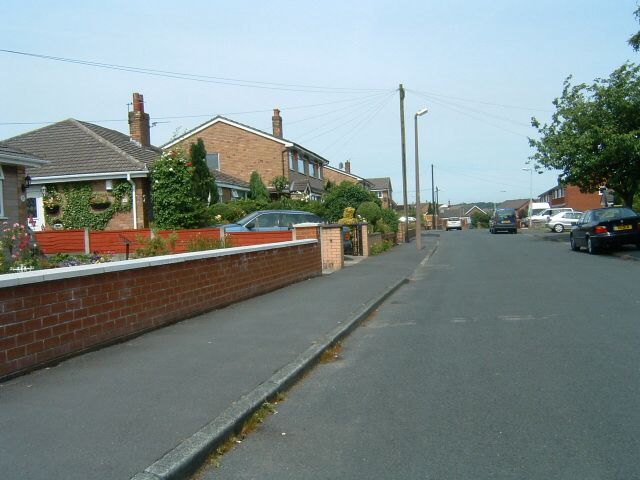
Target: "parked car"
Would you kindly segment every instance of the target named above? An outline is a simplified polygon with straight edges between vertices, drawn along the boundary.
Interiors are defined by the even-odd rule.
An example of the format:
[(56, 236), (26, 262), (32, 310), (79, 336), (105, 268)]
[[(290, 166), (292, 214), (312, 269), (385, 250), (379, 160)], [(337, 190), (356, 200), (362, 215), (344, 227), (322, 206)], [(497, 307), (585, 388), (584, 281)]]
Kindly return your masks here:
[(583, 213), (578, 211), (564, 211), (566, 212), (561, 212), (551, 217), (545, 226), (551, 230), (557, 233), (561, 233), (565, 230), (571, 230), (575, 224), (577, 224)]
[(224, 231), (229, 232), (266, 231), (288, 230), (292, 228), (294, 224), (307, 223), (324, 223), (324, 220), (319, 216), (309, 212), (292, 210), (260, 210), (249, 214), (232, 224), (223, 225)]
[(627, 244), (635, 244), (640, 250), (640, 215), (631, 209), (622, 207), (613, 207), (589, 210), (583, 213), (570, 235), (570, 246), (573, 251), (577, 251), (584, 246), (590, 254), (596, 254), (603, 247), (619, 246)]
[(530, 219), (530, 226), (532, 225), (544, 223), (548, 222), (551, 217), (559, 213), (564, 212), (573, 211), (573, 208), (565, 207), (557, 207), (553, 208), (549, 208), (544, 210), (539, 213), (532, 215)]
[(515, 209), (503, 208), (505, 209), (496, 209), (491, 218), (489, 224), (489, 229), (490, 233), (494, 234), (500, 231), (505, 231), (508, 233), (517, 234), (517, 215)]
[(404, 223), (406, 218), (408, 218), (408, 222), (416, 222), (416, 218), (411, 216), (407, 217), (402, 216), (399, 218), (399, 222)]
[(461, 219), (458, 217), (451, 217), (447, 219), (446, 220), (446, 229), (447, 231), (452, 230), (462, 230), (462, 226)]

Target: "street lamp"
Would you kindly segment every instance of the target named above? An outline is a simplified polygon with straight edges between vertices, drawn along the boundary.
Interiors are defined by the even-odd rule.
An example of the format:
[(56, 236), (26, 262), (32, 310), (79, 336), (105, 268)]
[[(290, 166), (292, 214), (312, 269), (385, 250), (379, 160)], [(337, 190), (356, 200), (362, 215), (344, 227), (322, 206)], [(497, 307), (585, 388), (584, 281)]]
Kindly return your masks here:
[(415, 134), (415, 171), (416, 193), (416, 247), (419, 252), (421, 249), (421, 215), (420, 192), (419, 169), (419, 158), (418, 135), (418, 117), (427, 113), (429, 109), (425, 108), (418, 111), (414, 116)]
[(529, 171), (530, 173), (530, 195), (528, 212), (528, 216), (529, 222), (528, 227), (532, 226), (531, 225), (532, 205), (532, 199), (533, 201), (532, 194), (532, 187), (533, 169), (529, 167), (525, 167), (521, 169), (524, 171)]

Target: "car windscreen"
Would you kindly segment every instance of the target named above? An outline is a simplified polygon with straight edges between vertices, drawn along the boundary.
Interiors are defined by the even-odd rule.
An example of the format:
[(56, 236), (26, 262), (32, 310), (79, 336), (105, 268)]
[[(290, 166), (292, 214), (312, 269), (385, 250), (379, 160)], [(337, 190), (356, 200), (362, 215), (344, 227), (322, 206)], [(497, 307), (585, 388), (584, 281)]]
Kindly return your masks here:
[(594, 211), (594, 217), (596, 221), (605, 221), (618, 219), (628, 217), (634, 217), (639, 215), (636, 212), (628, 208), (611, 208), (607, 209), (599, 210)]

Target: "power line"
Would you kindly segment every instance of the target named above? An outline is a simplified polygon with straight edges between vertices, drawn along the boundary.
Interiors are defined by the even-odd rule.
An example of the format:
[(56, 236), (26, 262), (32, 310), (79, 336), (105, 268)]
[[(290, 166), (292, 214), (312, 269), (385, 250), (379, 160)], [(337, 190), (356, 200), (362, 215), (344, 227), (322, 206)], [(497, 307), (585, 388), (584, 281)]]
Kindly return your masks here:
[(305, 92), (310, 93), (342, 93), (365, 92), (382, 92), (388, 89), (335, 87), (317, 86), (297, 84), (291, 84), (230, 78), (153, 69), (77, 59), (3, 49), (0, 52), (17, 55), (54, 61), (128, 72), (137, 73), (155, 76), (200, 82), (249, 88)]
[(474, 119), (480, 122), (493, 127), (515, 135), (525, 138), (529, 138), (528, 136), (503, 127), (494, 123), (486, 121), (484, 119), (460, 109), (449, 105), (440, 100), (437, 100), (433, 98), (429, 98), (423, 94), (414, 91), (413, 93), (418, 95), (431, 101), (434, 101), (439, 104), (446, 108), (450, 109), (456, 112)]
[(431, 92), (427, 92), (413, 91), (416, 93), (421, 93), (427, 95), (429, 95), (457, 100), (468, 102), (505, 108), (522, 110), (531, 111), (536, 111), (550, 113), (554, 112), (551, 110), (529, 107), (511, 105), (477, 100), (459, 97), (452, 96)]

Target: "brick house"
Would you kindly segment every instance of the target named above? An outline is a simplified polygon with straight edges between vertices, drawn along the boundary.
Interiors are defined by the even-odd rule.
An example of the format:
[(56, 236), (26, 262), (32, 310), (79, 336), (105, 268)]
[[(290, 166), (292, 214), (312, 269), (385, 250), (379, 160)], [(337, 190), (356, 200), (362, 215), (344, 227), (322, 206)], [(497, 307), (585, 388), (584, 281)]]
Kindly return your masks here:
[(35, 167), (46, 165), (46, 161), (29, 154), (19, 149), (0, 142), (0, 223), (6, 221), (12, 224), (17, 223), (24, 224), (27, 218), (27, 202), (26, 193), (31, 180), (26, 174), (26, 168)]
[(344, 169), (342, 169), (343, 165), (341, 162), (340, 167), (342, 168), (335, 168), (327, 165), (324, 170), (326, 180), (338, 185), (343, 182), (358, 183), (370, 190), (373, 184), (366, 179), (356, 175), (351, 172), (351, 163), (347, 160), (344, 164)]
[(282, 118), (278, 109), (274, 109), (272, 120), (273, 132), (268, 133), (221, 116), (220, 115), (163, 145), (162, 149), (166, 151), (176, 147), (187, 148), (199, 138), (203, 140), (207, 153), (207, 163), (217, 181), (220, 174), (248, 183), (253, 171), (258, 173), (271, 192), (276, 192), (270, 182), (276, 177), (286, 177), (289, 186), (284, 192), (294, 198), (305, 198), (320, 199), (324, 191), (325, 169), (329, 162), (319, 155), (283, 137)]
[(366, 180), (372, 184), (370, 190), (377, 195), (377, 196), (381, 201), (383, 208), (395, 208), (395, 203), (392, 197), (392, 188), (391, 179), (388, 177), (383, 177), (379, 178), (367, 178)]
[(106, 229), (127, 229), (148, 227), (151, 213), (149, 181), (149, 166), (161, 155), (161, 150), (150, 144), (149, 127), (149, 115), (144, 112), (143, 96), (135, 92), (133, 96), (133, 110), (129, 114), (130, 136), (91, 123), (69, 119), (7, 139), (4, 144), (47, 160), (47, 165), (28, 165), (26, 172), (31, 177), (31, 186), (26, 190), (28, 214), (24, 216), (33, 218), (33, 226), (36, 230), (52, 227), (46, 224), (43, 195), (53, 190), (61, 191), (65, 184), (90, 184), (93, 192), (111, 198), (114, 186), (119, 182), (128, 182), (132, 187), (130, 211), (116, 213), (107, 225)]
[[(540, 194), (540, 201), (549, 203), (553, 207), (570, 207), (577, 211), (583, 211), (595, 208), (599, 208), (605, 205), (601, 192), (588, 193), (584, 193), (580, 191), (579, 187), (572, 185), (566, 185), (560, 184)], [(613, 199), (610, 193), (606, 199), (609, 204), (613, 204)]]

